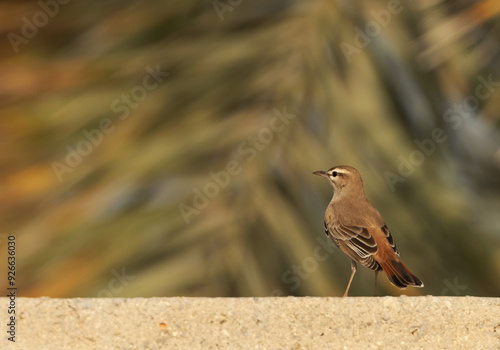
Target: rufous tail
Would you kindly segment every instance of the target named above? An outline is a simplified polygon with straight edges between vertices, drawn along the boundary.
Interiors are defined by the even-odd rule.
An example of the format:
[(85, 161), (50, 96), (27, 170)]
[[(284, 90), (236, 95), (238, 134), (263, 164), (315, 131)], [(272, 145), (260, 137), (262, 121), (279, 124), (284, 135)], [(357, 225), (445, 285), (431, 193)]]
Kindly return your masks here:
[(397, 287), (404, 289), (408, 286), (422, 287), (425, 285), (416, 276), (412, 274), (406, 267), (399, 259), (395, 258), (389, 260), (389, 259), (382, 263), (378, 262), (386, 274), (390, 282)]

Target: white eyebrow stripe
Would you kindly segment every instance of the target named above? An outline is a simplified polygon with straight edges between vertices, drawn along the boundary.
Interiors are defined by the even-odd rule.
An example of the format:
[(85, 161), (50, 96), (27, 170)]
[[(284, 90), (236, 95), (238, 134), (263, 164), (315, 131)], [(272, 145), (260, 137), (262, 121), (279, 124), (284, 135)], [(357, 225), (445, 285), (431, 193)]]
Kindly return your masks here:
[(335, 170), (337, 173), (348, 174), (349, 172), (348, 170), (340, 169), (332, 169), (332, 170), (328, 172), (328, 174), (332, 174)]

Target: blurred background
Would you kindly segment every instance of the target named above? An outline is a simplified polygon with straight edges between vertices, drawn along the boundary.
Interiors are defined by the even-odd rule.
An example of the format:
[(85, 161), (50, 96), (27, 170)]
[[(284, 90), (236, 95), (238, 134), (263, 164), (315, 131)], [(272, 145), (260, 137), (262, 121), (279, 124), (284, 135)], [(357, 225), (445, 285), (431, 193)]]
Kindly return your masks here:
[[(425, 288), (400, 290), (390, 285), (385, 276), (379, 276), (379, 295), (459, 295), (500, 296), (500, 4), (497, 0), (425, 1), (326, 0), (298, 1), (275, 0), (157, 1), (15, 1), (0, 3), (0, 81), (0, 204), (2, 276), (0, 286), (6, 288), (6, 236), (16, 235), (18, 292), (22, 296), (68, 297), (342, 295), (350, 274), (350, 260), (327, 240), (323, 230), (323, 214), (333, 192), (329, 184), (311, 172), (342, 164), (356, 167), (363, 176), (366, 195), (383, 216), (398, 245), (403, 262), (425, 283)], [(373, 271), (360, 267), (351, 287), (352, 296), (371, 296), (373, 291)]]

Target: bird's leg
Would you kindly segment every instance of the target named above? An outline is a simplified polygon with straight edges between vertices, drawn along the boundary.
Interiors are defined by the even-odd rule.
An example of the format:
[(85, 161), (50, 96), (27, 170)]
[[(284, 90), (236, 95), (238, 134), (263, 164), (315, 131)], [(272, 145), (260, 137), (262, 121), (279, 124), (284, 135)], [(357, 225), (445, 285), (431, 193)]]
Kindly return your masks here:
[(377, 282), (378, 272), (380, 271), (376, 270), (375, 271), (375, 283), (374, 296), (377, 296)]
[(355, 261), (353, 260), (351, 260), (351, 271), (352, 271), (347, 287), (343, 296), (343, 297), (347, 297), (348, 295), (348, 291), (350, 287), (352, 280), (356, 272), (357, 266)]

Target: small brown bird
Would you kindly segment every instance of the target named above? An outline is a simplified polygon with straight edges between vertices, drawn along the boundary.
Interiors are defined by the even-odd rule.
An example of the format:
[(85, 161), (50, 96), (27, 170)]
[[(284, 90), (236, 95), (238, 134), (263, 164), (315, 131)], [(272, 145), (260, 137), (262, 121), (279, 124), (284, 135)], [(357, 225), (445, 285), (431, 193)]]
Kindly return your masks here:
[(343, 297), (347, 296), (351, 283), (357, 268), (356, 261), (375, 271), (375, 297), (377, 293), (377, 274), (381, 269), (385, 272), (390, 282), (397, 287), (403, 288), (407, 286), (424, 287), (423, 283), (406, 268), (399, 258), (399, 252), (393, 239), (381, 215), (365, 197), (362, 179), (359, 173), (355, 168), (348, 166), (336, 166), (326, 171), (317, 171), (312, 174), (327, 178), (333, 186), (334, 194), (325, 212), (324, 222), (326, 235), (330, 237), (338, 248), (342, 250), (351, 260), (351, 275)]

